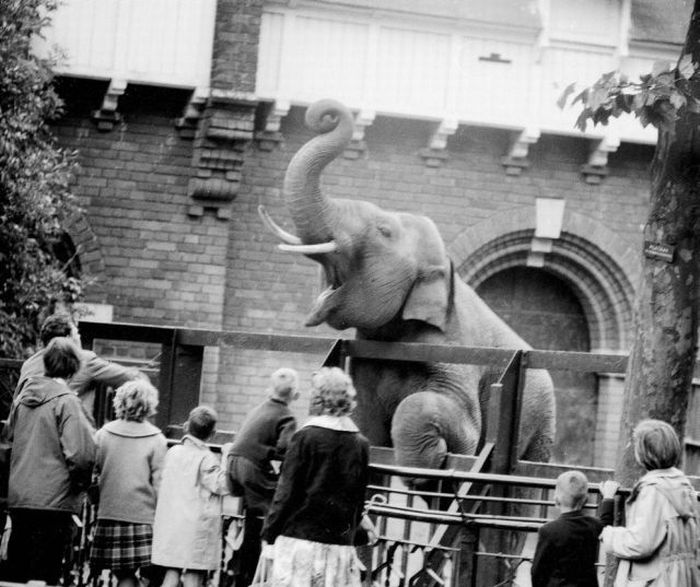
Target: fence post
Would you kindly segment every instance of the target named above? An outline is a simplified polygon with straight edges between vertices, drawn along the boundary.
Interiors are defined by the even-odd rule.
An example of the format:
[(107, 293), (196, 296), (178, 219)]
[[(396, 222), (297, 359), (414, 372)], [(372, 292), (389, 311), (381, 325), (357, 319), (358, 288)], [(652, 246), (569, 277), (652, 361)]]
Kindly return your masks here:
[(331, 348), (326, 355), (322, 363), (322, 367), (338, 367), (345, 370), (346, 366), (346, 361), (348, 357), (347, 350), (347, 345), (345, 339), (338, 339), (333, 344)]
[[(512, 472), (517, 462), (517, 449), (520, 415), (520, 383), (522, 351), (516, 351), (497, 382), (491, 385), (489, 389), (486, 440), (495, 443), (489, 471), (498, 474), (507, 474)], [(488, 557), (479, 559), (475, 569), (478, 579), (473, 583), (477, 585), (487, 585), (499, 583), (505, 579), (503, 562), (497, 558)], [(501, 531), (493, 530), (485, 530), (482, 534), (482, 542), (489, 553), (507, 553), (513, 537)], [(488, 506), (489, 513), (493, 515), (503, 515), (507, 509), (505, 503), (495, 502)], [(502, 486), (494, 486), (491, 491), (492, 496), (506, 498), (511, 491)]]
[(469, 585), (472, 587), (478, 587), (476, 572), (477, 568), (477, 560), (476, 553), (478, 550), (480, 534), (478, 527), (472, 526), (463, 526), (461, 529), (461, 534), (459, 558), (459, 565), (456, 569), (456, 581), (452, 583), (456, 586)]
[(500, 474), (511, 473), (517, 462), (517, 448), (519, 432), (520, 412), (521, 371), (522, 351), (516, 351), (498, 381), (490, 386), (489, 393), (486, 437), (487, 441), (495, 443), (491, 462), (490, 472)]

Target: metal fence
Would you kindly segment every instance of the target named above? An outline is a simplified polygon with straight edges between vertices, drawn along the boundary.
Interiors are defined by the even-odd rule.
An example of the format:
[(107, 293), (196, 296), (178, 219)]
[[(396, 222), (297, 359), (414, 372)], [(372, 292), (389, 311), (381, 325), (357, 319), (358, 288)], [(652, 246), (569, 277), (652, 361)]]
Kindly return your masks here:
[[(601, 373), (625, 373), (625, 356), (531, 350), (527, 351), (327, 339), (242, 332), (227, 332), (107, 323), (81, 323), (82, 343), (89, 349), (98, 340), (121, 340), (160, 346), (158, 364), (148, 363), (151, 378), (157, 380), (161, 399), (157, 423), (171, 438), (179, 436), (179, 424), (198, 400), (205, 346), (226, 345), (240, 348), (316, 354), (324, 365), (348, 366), (357, 358), (489, 365), (500, 370), (500, 378), (488, 390), (488, 412), (483, 449), (475, 456), (451, 455), (444, 470), (407, 469), (395, 466), (391, 449), (372, 447), (372, 481), (367, 494), (367, 508), (380, 531), (381, 541), (373, 548), (361, 548), (361, 557), (366, 566), (364, 584), (402, 587), (410, 585), (465, 585), (492, 586), (509, 584), (528, 562), (528, 543), (540, 525), (552, 514), (551, 490), (557, 475), (572, 466), (521, 462), (516, 455), (519, 403), (525, 368)], [(87, 503), (65, 581), (80, 586), (99, 579), (91, 578), (85, 560), (95, 513)], [(0, 361), (0, 379), (6, 399), (10, 397), (20, 362)], [(228, 537), (223, 537), (228, 558), (236, 555), (234, 536), (240, 527), (240, 513), (227, 512)], [(110, 389), (99, 390), (95, 414), (99, 423), (110, 418)], [(235, 587), (226, 559), (214, 580), (224, 587)], [(611, 470), (588, 468), (584, 469), (592, 484), (610, 476)], [(400, 480), (407, 477), (428, 479), (427, 489), (410, 488)], [(232, 435), (224, 433), (215, 439), (214, 450)], [(689, 450), (696, 450), (691, 441)]]

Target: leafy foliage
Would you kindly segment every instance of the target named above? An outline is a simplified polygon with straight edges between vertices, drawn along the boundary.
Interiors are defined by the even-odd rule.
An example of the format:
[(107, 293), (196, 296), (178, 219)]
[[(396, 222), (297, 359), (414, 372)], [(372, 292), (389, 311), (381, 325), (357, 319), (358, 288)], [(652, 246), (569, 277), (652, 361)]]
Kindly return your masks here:
[[(698, 68), (690, 54), (684, 54), (675, 67), (665, 61), (656, 62), (651, 73), (640, 76), (640, 82), (630, 81), (627, 76), (614, 71), (603, 74), (593, 85), (585, 88), (572, 99), (571, 106), (581, 102), (583, 108), (575, 123), (578, 128), (585, 132), (588, 120), (595, 124), (607, 125), (611, 117), (618, 117), (625, 113), (634, 113), (644, 127), (651, 124), (657, 128), (672, 129), (680, 110), (684, 108), (700, 114), (700, 101), (691, 94), (691, 79)], [(575, 84), (571, 84), (564, 90), (557, 103), (560, 108), (564, 108), (572, 94), (576, 92)]]
[(39, 320), (47, 307), (55, 300), (79, 297), (82, 292), (81, 281), (75, 277), (70, 281), (61, 263), (52, 250), (53, 244), (61, 237), (64, 221), (78, 211), (78, 204), (69, 189), (75, 162), (75, 155), (58, 148), (48, 129), (48, 122), (60, 115), (62, 104), (52, 85), (53, 77), (50, 62), (39, 59), (31, 53), (31, 41), (47, 23), (46, 15), (56, 7), (55, 0), (0, 0), (0, 137), (0, 356), (20, 358), (33, 349)]

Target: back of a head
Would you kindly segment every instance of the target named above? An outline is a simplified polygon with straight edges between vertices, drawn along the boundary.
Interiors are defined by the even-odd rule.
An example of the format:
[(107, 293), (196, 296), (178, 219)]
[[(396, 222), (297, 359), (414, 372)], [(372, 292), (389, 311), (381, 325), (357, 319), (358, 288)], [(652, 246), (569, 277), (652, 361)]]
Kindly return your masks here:
[(68, 379), (74, 375), (80, 368), (80, 360), (79, 349), (71, 339), (66, 337), (58, 337), (51, 339), (43, 354), (43, 359), (45, 374), (47, 377)]
[(573, 509), (581, 509), (587, 500), (588, 490), (588, 479), (581, 471), (568, 471), (558, 476), (556, 487), (560, 502), (562, 506)]
[(212, 435), (216, 427), (218, 417), (215, 410), (207, 406), (198, 406), (190, 412), (187, 423), (187, 433), (200, 440), (206, 440)]
[(324, 367), (312, 375), (311, 384), (310, 412), (314, 415), (321, 415), (344, 416), (351, 414), (356, 405), (356, 392), (351, 377), (338, 367)]
[(158, 403), (158, 391), (150, 382), (142, 379), (134, 379), (123, 384), (116, 390), (113, 402), (116, 417), (123, 420), (140, 422), (155, 414)]
[(42, 324), (40, 331), (40, 338), (43, 345), (47, 346), (51, 340), (57, 337), (68, 337), (71, 335), (74, 323), (70, 315), (65, 313), (55, 313), (46, 318)]
[(638, 423), (633, 432), (633, 441), (636, 459), (647, 470), (663, 469), (674, 467), (679, 463), (681, 455), (681, 445), (677, 434), (672, 426), (666, 422), (654, 419), (646, 419)]
[(286, 401), (291, 401), (298, 386), (298, 374), (294, 369), (288, 368), (280, 368), (270, 375), (270, 390), (272, 395), (277, 398)]

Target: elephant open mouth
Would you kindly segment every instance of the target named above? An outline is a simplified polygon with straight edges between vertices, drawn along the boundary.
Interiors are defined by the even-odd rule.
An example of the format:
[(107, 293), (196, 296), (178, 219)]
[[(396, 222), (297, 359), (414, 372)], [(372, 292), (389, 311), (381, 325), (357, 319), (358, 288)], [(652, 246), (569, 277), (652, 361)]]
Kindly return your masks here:
[(310, 314), (305, 323), (306, 326), (316, 326), (324, 322), (328, 322), (332, 324), (332, 317), (339, 304), (340, 293), (343, 287), (343, 282), (340, 276), (340, 272), (336, 266), (324, 263), (323, 279), (325, 287), (316, 300)]

